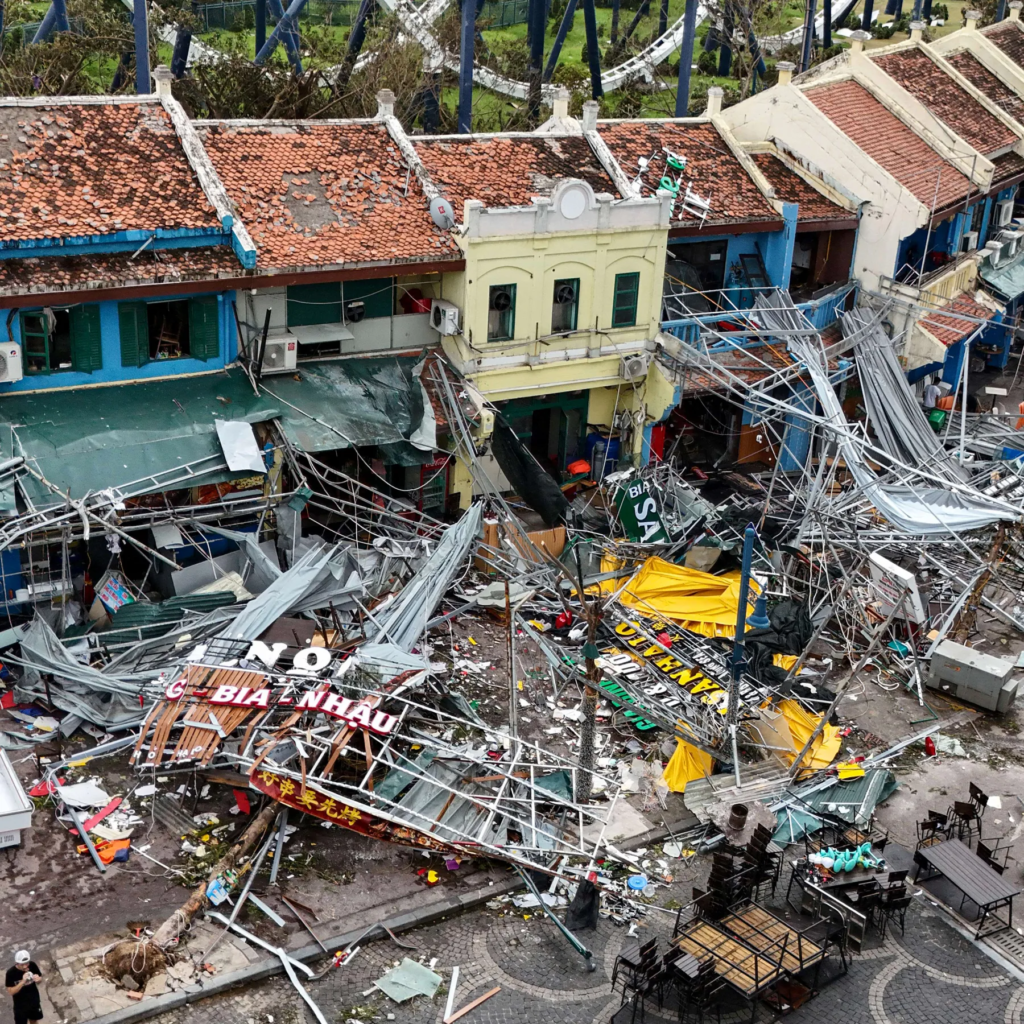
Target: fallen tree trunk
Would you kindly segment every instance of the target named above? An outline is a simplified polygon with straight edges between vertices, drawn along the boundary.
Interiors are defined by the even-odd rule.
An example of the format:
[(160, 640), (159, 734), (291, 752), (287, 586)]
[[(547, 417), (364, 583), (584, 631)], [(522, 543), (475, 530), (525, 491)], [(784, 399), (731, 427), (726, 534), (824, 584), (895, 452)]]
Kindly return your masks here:
[(236, 866), (254, 847), (263, 834), (273, 823), (281, 807), (271, 802), (251, 821), (238, 840), (216, 864), (205, 881), (195, 889), (186, 902), (161, 924), (151, 940), (154, 944), (162, 948), (175, 941), (182, 932), (187, 929), (193, 918), (209, 904), (206, 892), (208, 884), (228, 870)]

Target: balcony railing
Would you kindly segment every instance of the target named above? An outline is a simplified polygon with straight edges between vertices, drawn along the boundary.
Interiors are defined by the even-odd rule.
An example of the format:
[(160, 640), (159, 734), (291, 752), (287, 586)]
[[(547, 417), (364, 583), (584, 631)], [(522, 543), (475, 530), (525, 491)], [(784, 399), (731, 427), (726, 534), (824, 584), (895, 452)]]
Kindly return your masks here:
[(962, 254), (950, 263), (925, 275), (918, 281), (900, 281), (892, 277), (880, 276), (879, 289), (883, 294), (903, 298), (930, 308), (939, 308), (945, 305), (958, 294), (973, 287), (976, 280), (979, 256), (976, 251)]

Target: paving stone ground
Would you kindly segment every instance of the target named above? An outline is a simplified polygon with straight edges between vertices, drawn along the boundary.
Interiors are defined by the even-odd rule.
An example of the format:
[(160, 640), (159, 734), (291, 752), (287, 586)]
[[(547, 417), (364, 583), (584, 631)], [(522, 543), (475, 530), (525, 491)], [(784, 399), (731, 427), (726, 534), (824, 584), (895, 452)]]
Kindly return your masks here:
[[(629, 1024), (633, 1011), (611, 992), (611, 974), (616, 954), (629, 943), (625, 929), (602, 919), (597, 930), (581, 935), (594, 952), (597, 970), (591, 974), (552, 923), (541, 917), (481, 910), (403, 935), (401, 940), (417, 945), (418, 953), (403, 950), (388, 942), (373, 942), (363, 948), (352, 963), (311, 984), (308, 989), (330, 1023), (395, 1020), (396, 1024), (441, 1024), (446, 998), (446, 986), (431, 1000), (419, 998), (399, 1006), (371, 988), (372, 982), (405, 956), (436, 958), (435, 968), (447, 981), (455, 964), (461, 967), (455, 1004), (458, 1008), (497, 985), (502, 991), (463, 1019), (469, 1024)], [(905, 936), (890, 933), (885, 944), (853, 958), (849, 973), (822, 987), (820, 994), (785, 1019), (801, 1024), (1024, 1024), (1024, 986), (948, 925), (923, 896), (916, 900), (907, 916)], [(238, 993), (215, 998), (156, 1019), (161, 1024), (271, 1024), (312, 1024), (316, 1020), (282, 977)], [(671, 935), (672, 914), (651, 915), (643, 922), (642, 937)], [(666, 1024), (679, 1020), (675, 1011), (647, 1007), (646, 1024)], [(749, 1020), (751, 1011), (738, 1008), (721, 1016), (729, 1024)], [(767, 1007), (758, 1007), (757, 1024), (774, 1019)]]

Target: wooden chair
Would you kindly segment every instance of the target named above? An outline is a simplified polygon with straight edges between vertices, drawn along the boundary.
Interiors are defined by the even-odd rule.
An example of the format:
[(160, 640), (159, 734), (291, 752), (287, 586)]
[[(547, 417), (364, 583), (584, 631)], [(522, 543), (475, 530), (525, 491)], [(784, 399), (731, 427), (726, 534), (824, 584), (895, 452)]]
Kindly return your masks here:
[(888, 924), (895, 920), (899, 923), (901, 935), (905, 934), (905, 917), (912, 898), (904, 885), (896, 888), (884, 890), (883, 897), (878, 906), (877, 911), (880, 922), (880, 932), (883, 942), (885, 938)]
[(916, 850), (944, 841), (947, 837), (945, 833), (940, 827), (939, 822), (930, 818), (917, 823), (917, 841)]
[(950, 824), (950, 829), (954, 830), (957, 838), (971, 846), (975, 837), (980, 838), (980, 817), (971, 801), (955, 801), (949, 814)]
[(984, 815), (988, 802), (988, 796), (973, 783), (969, 783), (969, 801), (974, 808), (979, 819)]
[(679, 1019), (681, 1023), (691, 1020), (691, 1013), (696, 1024), (703, 1024), (706, 1016), (711, 1010), (715, 1010), (716, 1020), (721, 1023), (721, 1009), (720, 1004), (725, 984), (716, 972), (714, 961), (709, 958), (701, 961), (697, 976), (687, 985), (679, 987)]
[(624, 977), (623, 986), (624, 997), (629, 991), (635, 991), (645, 975), (653, 965), (658, 962), (656, 938), (619, 954), (613, 965), (612, 988), (614, 992), (621, 969)]
[(179, 320), (174, 327), (169, 325), (168, 320), (165, 316), (156, 337), (156, 358), (178, 358), (181, 354), (181, 336), (182, 326)]

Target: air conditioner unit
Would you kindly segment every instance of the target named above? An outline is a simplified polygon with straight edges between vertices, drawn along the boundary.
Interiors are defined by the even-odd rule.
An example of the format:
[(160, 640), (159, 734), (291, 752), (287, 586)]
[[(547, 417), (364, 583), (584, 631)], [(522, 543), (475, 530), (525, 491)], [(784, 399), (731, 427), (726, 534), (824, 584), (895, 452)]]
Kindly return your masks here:
[(998, 227), (1005, 227), (1011, 223), (1013, 217), (1014, 203), (1013, 199), (996, 202), (995, 214), (996, 212), (996, 223)]
[(22, 349), (18, 343), (8, 343), (0, 346), (0, 383), (20, 381), (23, 377)]
[(457, 335), (461, 333), (461, 314), (459, 308), (452, 303), (444, 300), (434, 299), (431, 303), (431, 326), (442, 335), (447, 336)]
[(964, 232), (962, 237), (961, 252), (970, 252), (977, 248), (979, 236), (978, 232), (974, 231)]
[(263, 359), (262, 371), (264, 375), (290, 372), (296, 370), (298, 344), (297, 339), (290, 335), (286, 337), (268, 338)]
[(1021, 233), (1015, 229), (1001, 231), (998, 236), (998, 240), (1004, 244), (1004, 253), (1007, 258), (1016, 256), (1019, 250)]
[(648, 368), (648, 359), (647, 355), (640, 354), (623, 357), (620, 362), (620, 376), (627, 381), (633, 381), (641, 379), (646, 376)]

